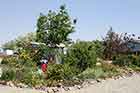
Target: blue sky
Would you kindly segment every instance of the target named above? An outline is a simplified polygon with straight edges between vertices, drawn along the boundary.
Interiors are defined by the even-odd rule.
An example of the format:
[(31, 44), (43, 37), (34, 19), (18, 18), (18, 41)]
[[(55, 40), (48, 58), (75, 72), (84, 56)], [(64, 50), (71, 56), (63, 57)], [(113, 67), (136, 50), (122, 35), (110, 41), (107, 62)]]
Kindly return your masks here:
[(74, 40), (78, 39), (85, 40), (90, 40), (99, 39), (106, 34), (107, 31), (110, 25), (111, 26), (113, 27), (114, 31), (121, 33), (122, 32), (127, 32), (131, 33), (140, 34), (140, 0), (0, 0), (0, 44), (1, 44), (9, 40), (11, 40), (17, 37), (28, 32), (35, 32), (36, 26), (36, 22), (37, 18), (41, 12), (45, 14), (47, 14), (47, 13), (49, 9), (54, 10), (58, 9), (60, 5), (65, 4), (66, 4), (68, 10), (71, 16), (78, 19), (78, 22), (76, 26), (76, 32), (71, 35), (71, 38)]

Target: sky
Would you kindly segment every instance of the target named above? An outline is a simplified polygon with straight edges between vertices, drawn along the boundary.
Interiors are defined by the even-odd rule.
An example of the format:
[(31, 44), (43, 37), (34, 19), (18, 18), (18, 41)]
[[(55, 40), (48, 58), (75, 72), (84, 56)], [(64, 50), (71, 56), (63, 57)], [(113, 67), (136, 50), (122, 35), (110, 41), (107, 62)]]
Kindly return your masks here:
[(74, 40), (78, 40), (76, 39), (85, 40), (90, 40), (101, 39), (107, 32), (110, 26), (112, 26), (114, 31), (120, 33), (128, 32), (129, 33), (133, 33), (137, 35), (140, 35), (140, 0), (0, 0), (0, 44), (2, 44), (6, 42), (14, 39), (19, 36), (20, 36), (29, 32), (34, 32), (36, 31), (36, 27), (37, 19), (40, 13), (48, 14), (48, 10), (56, 10), (60, 7), (58, 6), (65, 4), (71, 17), (78, 20), (76, 25), (75, 28), (76, 32), (69, 36)]

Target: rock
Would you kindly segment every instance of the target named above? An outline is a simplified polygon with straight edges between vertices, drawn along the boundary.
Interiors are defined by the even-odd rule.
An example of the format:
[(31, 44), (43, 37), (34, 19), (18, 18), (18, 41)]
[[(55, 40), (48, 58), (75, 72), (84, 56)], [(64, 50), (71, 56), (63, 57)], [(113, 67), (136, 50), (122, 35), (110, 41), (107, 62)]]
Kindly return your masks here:
[(79, 85), (74, 86), (78, 89), (79, 89), (83, 88)]
[(81, 86), (83, 87), (82, 88), (88, 87), (90, 85), (86, 84)]
[(122, 78), (120, 74), (119, 76), (116, 77), (119, 79), (121, 79)]
[(120, 76), (117, 76), (117, 79), (120, 79)]
[(70, 90), (69, 87), (64, 87), (62, 88), (66, 91), (69, 91)]
[(85, 80), (82, 84), (81, 88), (84, 87), (89, 87), (87, 86), (92, 85), (96, 83), (97, 83), (97, 81), (93, 79), (89, 79)]
[(123, 75), (118, 76), (121, 77), (118, 79), (124, 79), (126, 77)]
[(57, 86), (58, 88), (62, 87), (62, 83), (58, 83)]
[(40, 86), (35, 86), (35, 89), (40, 89)]
[(48, 88), (44, 88), (44, 91), (47, 92), (48, 92)]
[(8, 81), (10, 82), (7, 82), (6, 86), (7, 85), (11, 87), (15, 87), (15, 86), (12, 81)]
[(58, 88), (54, 88), (52, 89), (54, 93), (59, 92)]
[(96, 80), (92, 80), (88, 83), (93, 84), (97, 83), (97, 81)]
[(0, 84), (5, 85), (6, 85), (8, 84), (4, 81), (0, 81)]
[(47, 91), (47, 93), (53, 93), (53, 90), (50, 88), (48, 88)]
[(116, 80), (120, 78), (121, 77), (118, 76), (114, 77), (114, 80)]
[(82, 85), (82, 87), (87, 87), (89, 83), (90, 82), (84, 82)]
[(69, 90), (73, 90), (75, 88), (73, 87), (69, 87)]
[(16, 85), (18, 86), (16, 87), (24, 88), (28, 88), (28, 86), (22, 83), (20, 83)]
[(130, 72), (125, 76), (130, 77), (134, 74)]
[(65, 91), (64, 88), (59, 88), (60, 93), (61, 93)]
[(101, 79), (99, 79), (95, 80), (99, 83), (101, 82)]
[[(44, 87), (43, 87), (38, 88), (42, 91), (48, 92), (49, 89), (50, 91), (50, 88)], [(53, 89), (51, 89), (51, 90), (52, 90)], [(50, 93), (51, 92), (49, 92), (49, 93)]]

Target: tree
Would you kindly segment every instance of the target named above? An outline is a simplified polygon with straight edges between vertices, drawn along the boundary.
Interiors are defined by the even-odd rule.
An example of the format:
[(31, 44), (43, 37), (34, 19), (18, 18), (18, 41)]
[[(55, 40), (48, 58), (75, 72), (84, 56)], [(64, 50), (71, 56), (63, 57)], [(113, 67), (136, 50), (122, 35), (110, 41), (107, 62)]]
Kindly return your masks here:
[(122, 35), (120, 35), (114, 32), (113, 31), (112, 27), (110, 27), (110, 29), (107, 34), (105, 38), (102, 40), (104, 40), (104, 44), (105, 48), (104, 53), (106, 59), (112, 59), (113, 55), (114, 56), (120, 52), (122, 48), (122, 44), (125, 44), (123, 42)]
[(72, 23), (71, 18), (68, 13), (64, 5), (62, 6), (61, 6), (59, 11), (57, 12), (53, 11), (52, 13), (51, 9), (48, 14), (46, 16), (42, 14), (40, 16), (38, 19), (37, 24), (37, 40), (36, 40), (37, 42), (46, 43), (48, 46), (48, 44), (53, 45), (59, 44), (70, 40), (68, 37), (70, 33), (71, 34), (73, 31), (74, 33), (74, 23), (76, 23), (76, 21), (75, 19)]
[(44, 43), (45, 42), (46, 30), (46, 24), (45, 24), (47, 21), (47, 17), (45, 15), (41, 14), (40, 15), (40, 16), (37, 22), (37, 29), (36, 33), (37, 31), (36, 38), (37, 36), (36, 40), (37, 42), (41, 42)]
[(2, 45), (3, 48), (10, 49), (19, 49), (17, 48), (22, 47), (29, 46), (27, 45), (31, 42), (34, 42), (36, 40), (36, 36), (35, 33), (31, 33), (33, 32), (29, 33), (24, 36), (20, 36), (14, 40), (12, 40)]

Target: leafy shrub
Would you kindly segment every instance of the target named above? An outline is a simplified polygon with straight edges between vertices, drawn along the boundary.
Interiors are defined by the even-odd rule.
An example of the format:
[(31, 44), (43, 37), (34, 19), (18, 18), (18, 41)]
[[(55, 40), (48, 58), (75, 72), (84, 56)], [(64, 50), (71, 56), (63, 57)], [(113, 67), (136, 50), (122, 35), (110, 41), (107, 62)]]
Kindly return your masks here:
[(95, 66), (97, 57), (95, 48), (93, 43), (92, 42), (88, 42), (80, 41), (76, 43), (71, 46), (68, 50), (68, 52), (64, 59), (64, 62), (70, 64), (72, 66), (73, 66), (78, 69), (82, 71), (84, 71), (86, 68)]
[(16, 62), (18, 62), (16, 58), (17, 57), (11, 57), (7, 58), (4, 58), (1, 63), (1, 64), (11, 66), (17, 66), (15, 65), (19, 63)]
[(32, 67), (28, 68), (30, 67), (24, 67), (24, 66), (20, 68), (16, 68), (11, 66), (12, 67), (6, 66), (3, 65), (2, 68), (2, 75), (0, 79), (1, 80), (9, 81), (13, 81), (20, 82), (32, 87), (33, 86), (44, 84), (44, 82), (43, 84), (44, 80), (42, 76), (43, 75), (38, 74), (36, 69)]
[(132, 68), (132, 65), (140, 67), (140, 57), (136, 55), (130, 54), (132, 55), (121, 55), (117, 56), (115, 60), (114, 59), (113, 64), (121, 66), (131, 66)]
[(118, 72), (116, 67), (110, 64), (104, 64), (106, 63), (102, 64), (103, 65), (99, 66), (92, 68), (88, 68), (80, 74), (78, 76), (79, 78), (84, 79), (95, 79), (102, 78), (111, 77), (116, 75), (120, 73)]
[(119, 68), (112, 64), (104, 63), (103, 63), (101, 67), (103, 70), (105, 74), (104, 76), (106, 77), (110, 77), (115, 76), (121, 73), (118, 71)]
[(79, 73), (78, 78), (83, 79), (92, 79), (90, 78), (94, 79), (95, 77), (94, 71), (96, 71), (92, 68), (88, 68), (80, 74)]
[(61, 80), (64, 79), (63, 73), (64, 74), (63, 72), (62, 65), (58, 64), (51, 64), (53, 65), (49, 65), (47, 71), (47, 79), (57, 80)]
[(67, 79), (67, 80), (72, 78), (76, 73), (76, 70), (72, 67), (66, 64), (52, 64), (48, 66), (47, 74), (47, 78), (49, 79), (58, 80), (62, 80)]
[(130, 66), (132, 63), (133, 59), (132, 55), (121, 55), (117, 56), (115, 60), (114, 59), (113, 64), (121, 66)]
[(16, 80), (20, 82), (24, 83), (32, 87), (33, 86), (39, 85), (43, 84), (43, 80), (42, 75), (38, 74), (36, 69), (32, 68), (23, 67), (23, 68), (17, 70), (16, 73)]
[(131, 65), (130, 68), (134, 70), (135, 71), (136, 71), (140, 72), (140, 67), (139, 67), (135, 65)]
[(79, 70), (74, 67), (70, 66), (67, 64), (63, 64), (64, 78), (65, 80), (69, 80), (73, 79), (73, 77), (79, 73)]
[(10, 81), (11, 79), (11, 81), (16, 79), (16, 74), (15, 69), (11, 68), (4, 67), (6, 68), (2, 68), (2, 75), (0, 79), (3, 80)]
[(107, 72), (107, 71), (100, 67), (96, 67), (94, 68), (90, 68), (86, 69), (83, 73), (78, 76), (79, 78), (84, 79), (94, 79), (103, 78), (110, 77), (112, 75), (113, 76), (110, 72), (112, 71)]
[[(26, 66), (31, 67), (32, 67), (36, 65), (36, 61), (35, 63), (31, 58), (27, 58), (21, 57), (21, 55), (20, 55), (17, 57), (13, 57), (5, 58), (2, 62), (1, 64), (13, 67), (20, 68), (24, 66), (28, 67)], [(26, 54), (24, 54), (24, 56), (29, 56)], [(22, 57), (23, 55), (22, 53)]]
[(96, 55), (98, 58), (103, 58), (104, 54), (104, 52), (105, 46), (104, 46), (102, 41), (96, 40), (92, 42), (95, 49)]
[(57, 84), (58, 82), (68, 80), (72, 80), (72, 78), (79, 72), (74, 68), (72, 67), (67, 64), (49, 64), (46, 75), (47, 75), (47, 85), (52, 86)]
[(99, 78), (104, 77), (105, 74), (102, 68), (98, 67), (94, 68), (88, 68), (79, 75), (78, 76), (79, 78), (84, 79), (95, 79)]
[(133, 55), (133, 57), (132, 55), (133, 59), (132, 64), (136, 66), (140, 67), (140, 56)]

